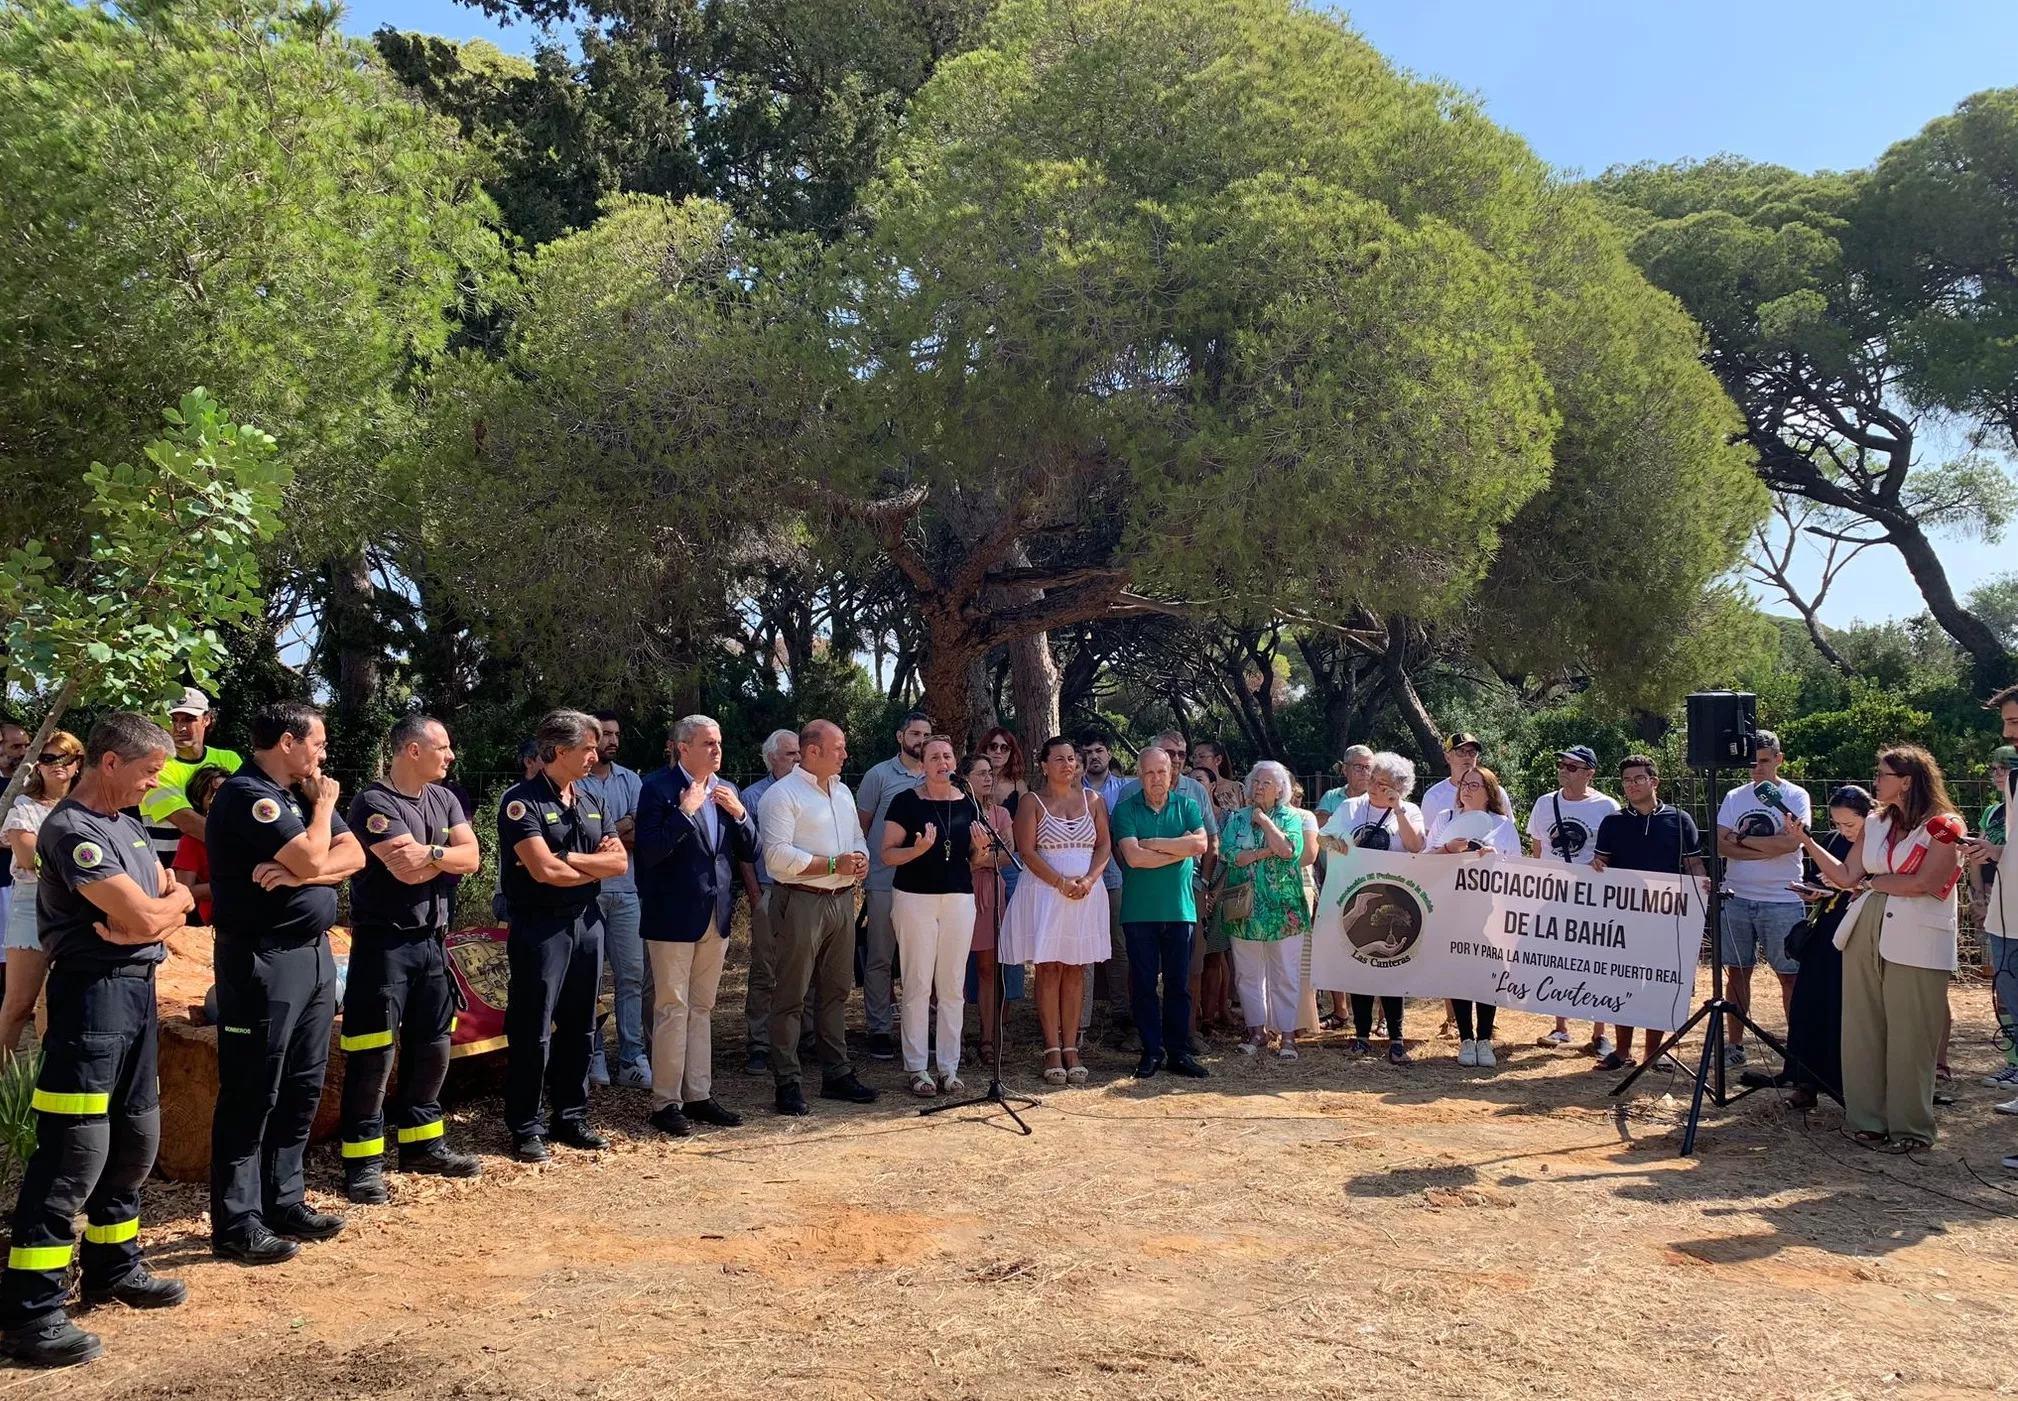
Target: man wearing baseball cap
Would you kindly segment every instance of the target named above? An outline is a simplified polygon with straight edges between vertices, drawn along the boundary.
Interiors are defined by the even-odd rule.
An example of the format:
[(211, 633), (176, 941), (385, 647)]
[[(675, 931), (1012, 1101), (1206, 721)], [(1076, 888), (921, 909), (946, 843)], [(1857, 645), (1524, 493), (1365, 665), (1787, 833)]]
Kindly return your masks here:
[(243, 761), (239, 753), (207, 745), (206, 738), (216, 718), (209, 697), (200, 688), (186, 687), (180, 699), (170, 708), (170, 730), (175, 742), (175, 751), (162, 770), (158, 786), (141, 799), (140, 812), (151, 845), (164, 866), (173, 864), (180, 838), (186, 834), (199, 842), (204, 839), (205, 818), (192, 807), (186, 791), (188, 782), (198, 769), (208, 766), (221, 767), (228, 775), (238, 773)]
[[(1560, 787), (1538, 799), (1530, 814), (1526, 830), (1539, 859), (1590, 866), (1597, 851), (1596, 835), (1604, 819), (1620, 810), (1617, 801), (1589, 787), (1596, 773), (1597, 756), (1590, 746), (1578, 744), (1559, 751), (1557, 769)], [(1615, 1048), (1602, 1022), (1596, 1022), (1584, 1050), (1602, 1061), (1613, 1054)], [(1567, 1045), (1571, 1039), (1566, 1018), (1558, 1017), (1554, 1028), (1542, 1038), (1542, 1045)]]
[(1447, 736), (1444, 746), (1448, 777), (1430, 786), (1419, 801), (1426, 822), (1433, 824), (1439, 816), (1458, 808), (1458, 784), (1479, 764), (1483, 749), (1482, 742), (1468, 732), (1460, 731)]

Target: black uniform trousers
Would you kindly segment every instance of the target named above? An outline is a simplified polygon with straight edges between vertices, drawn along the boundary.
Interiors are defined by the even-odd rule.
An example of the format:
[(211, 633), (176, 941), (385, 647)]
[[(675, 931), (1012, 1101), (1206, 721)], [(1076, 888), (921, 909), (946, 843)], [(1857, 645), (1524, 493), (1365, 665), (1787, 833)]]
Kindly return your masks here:
[(12, 1246), (0, 1288), (0, 1327), (33, 1327), (62, 1312), (73, 1249), (74, 1218), (81, 1208), (88, 1218), (80, 1264), (86, 1289), (118, 1284), (138, 1265), (140, 1190), (154, 1162), (159, 1139), (159, 1116), (154, 963), (99, 969), (54, 968), (47, 979), (48, 1019), (42, 1066), (31, 1103), (37, 1112), (37, 1145), (26, 1166), (12, 1225)]
[(340, 1134), (343, 1159), (377, 1159), (384, 1151), (386, 1089), (397, 1051), (398, 1078), (390, 1118), (403, 1155), (410, 1157), (429, 1150), (443, 1132), (439, 1097), (448, 1070), (455, 1001), (443, 943), (435, 934), (396, 933), (362, 926), (354, 931), (347, 976), (340, 1047), (346, 1053)]
[(310, 944), (274, 947), (247, 940), (218, 938), (215, 949), (218, 1014), (218, 1098), (213, 1117), (211, 1180), (212, 1236), (217, 1241), (240, 1239), (269, 1213), (303, 1203), (305, 1152), (324, 1083), (335, 1011), (335, 966), (326, 935)]
[(509, 987), (504, 1023), (509, 1048), (504, 1112), (507, 1128), (516, 1138), (541, 1135), (540, 1100), (544, 1081), (554, 1122), (585, 1122), (605, 921), (598, 905), (592, 903), (577, 913), (513, 910), (507, 943)]

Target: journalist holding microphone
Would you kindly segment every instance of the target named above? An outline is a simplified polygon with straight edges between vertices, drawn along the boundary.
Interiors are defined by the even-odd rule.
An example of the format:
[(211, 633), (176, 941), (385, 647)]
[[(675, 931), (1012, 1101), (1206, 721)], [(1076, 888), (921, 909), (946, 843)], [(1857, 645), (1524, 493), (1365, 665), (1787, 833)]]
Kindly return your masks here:
[(1936, 1135), (1933, 1108), (1936, 1062), (1944, 1028), (1948, 983), (1957, 966), (1957, 912), (1954, 891), (1960, 869), (1960, 841), (1964, 828), (1949, 798), (1940, 769), (1928, 751), (1911, 745), (1887, 748), (1877, 755), (1875, 806), (1864, 826), (1862, 840), (1839, 861), (1791, 813), (1781, 819), (1828, 882), (1857, 895), (1833, 937), (1843, 956), (1842, 1068), (1846, 1122), (1857, 1142), (1897, 1154), (1930, 1147)]

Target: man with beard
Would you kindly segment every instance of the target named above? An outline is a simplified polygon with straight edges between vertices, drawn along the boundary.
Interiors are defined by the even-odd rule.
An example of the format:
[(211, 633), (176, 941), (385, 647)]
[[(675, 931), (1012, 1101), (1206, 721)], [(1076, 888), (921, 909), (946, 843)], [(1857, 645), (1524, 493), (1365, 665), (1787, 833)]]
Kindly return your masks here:
[[(604, 956), (612, 971), (618, 1050), (616, 1085), (650, 1089), (649, 1048), (645, 1038), (646, 990), (649, 980), (641, 931), (641, 910), (633, 857), (623, 874), (603, 879), (597, 901), (604, 918)], [(596, 763), (578, 785), (578, 790), (602, 815), (606, 831), (613, 833), (629, 853), (634, 849), (636, 817), (643, 777), (616, 761), (622, 735), (621, 717), (608, 710), (595, 712), (600, 734)], [(599, 1027), (592, 1055), (591, 1082), (602, 1086), (611, 1083)]]
[[(1620, 810), (1617, 801), (1590, 787), (1595, 775), (1597, 758), (1589, 746), (1575, 745), (1559, 752), (1557, 769), (1560, 787), (1540, 797), (1530, 814), (1526, 833), (1535, 845), (1537, 858), (1581, 866), (1591, 865), (1597, 852), (1596, 835), (1604, 819)], [(1593, 1023), (1592, 1038), (1582, 1049), (1604, 1061), (1615, 1049), (1603, 1023)], [(1555, 1027), (1540, 1040), (1543, 1046), (1566, 1046), (1571, 1040), (1567, 1018), (1557, 1017)]]
[[(363, 788), (350, 805), (348, 826), (363, 835), (368, 861), (350, 885), (353, 932), (340, 1045), (346, 1056), (339, 1139), (349, 1201), (377, 1205), (388, 1200), (381, 1172), (386, 1118), (392, 1119), (402, 1171), (461, 1178), (479, 1175), (477, 1158), (447, 1150), (438, 1098), (448, 1070), (456, 995), (444, 947), (454, 876), (472, 874), (482, 861), (476, 835), (453, 794), (442, 784), (454, 755), (445, 726), (419, 714), (398, 721), (390, 734), (391, 762), (388, 776)], [(389, 1117), (383, 1110), (396, 1047), (400, 1078)]]
[[(895, 1057), (892, 963), (896, 945), (892, 915), (895, 873), (881, 861), (880, 842), (868, 843), (869, 866), (865, 889), (867, 947), (863, 977), (865, 1012), (871, 1057), (887, 1061)], [(856, 797), (862, 832), (881, 834), (891, 800), (899, 793), (918, 786), (924, 781), (923, 747), (933, 728), (929, 717), (916, 711), (906, 715), (896, 734), (898, 753), (867, 770)]]
[[(1785, 831), (1779, 815), (1757, 794), (1760, 785), (1775, 784), (1782, 803), (1804, 829), (1810, 823), (1812, 806), (1809, 794), (1797, 785), (1777, 780), (1784, 756), (1775, 733), (1760, 729), (1755, 736), (1750, 777), (1724, 796), (1716, 818), (1718, 850), (1725, 863), (1725, 882), (1730, 898), (1723, 903), (1721, 937), (1730, 998), (1744, 1014), (1750, 1014), (1753, 970), (1761, 950), (1779, 980), (1784, 1013), (1789, 1005), (1799, 963), (1785, 952), (1785, 938), (1806, 916), (1805, 903), (1788, 885), (1803, 878), (1802, 852), (1798, 839)], [(1725, 1064), (1736, 1067), (1745, 1064), (1742, 1022), (1728, 1018)]]

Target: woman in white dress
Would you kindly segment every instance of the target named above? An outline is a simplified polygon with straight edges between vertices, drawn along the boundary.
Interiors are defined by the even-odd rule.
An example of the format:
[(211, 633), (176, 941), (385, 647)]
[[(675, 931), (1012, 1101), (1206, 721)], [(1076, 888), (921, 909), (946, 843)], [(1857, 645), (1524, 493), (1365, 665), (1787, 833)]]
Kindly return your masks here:
[(1062, 736), (1047, 739), (1038, 752), (1038, 776), (1025, 801), (1018, 803), (1014, 821), (1015, 845), (1026, 874), (1002, 924), (997, 957), (1002, 964), (1036, 962), (1036, 1004), (1045, 1041), (1044, 1079), (1051, 1084), (1083, 1084), (1087, 1078), (1076, 1040), (1086, 966), (1111, 957), (1106, 893), (1099, 875), (1109, 859), (1111, 843), (1104, 803), (1092, 800), (1080, 780), (1080, 761), (1074, 745)]
[[(1449, 853), (1489, 850), (1508, 856), (1521, 855), (1520, 836), (1503, 788), (1492, 770), (1475, 765), (1456, 786), (1456, 807), (1439, 813), (1431, 824), (1426, 842), (1427, 851)], [(1496, 1067), (1493, 1033), (1497, 1007), (1490, 1003), (1453, 1000), (1449, 1004), (1461, 1040), (1456, 1062), (1461, 1066)]]

